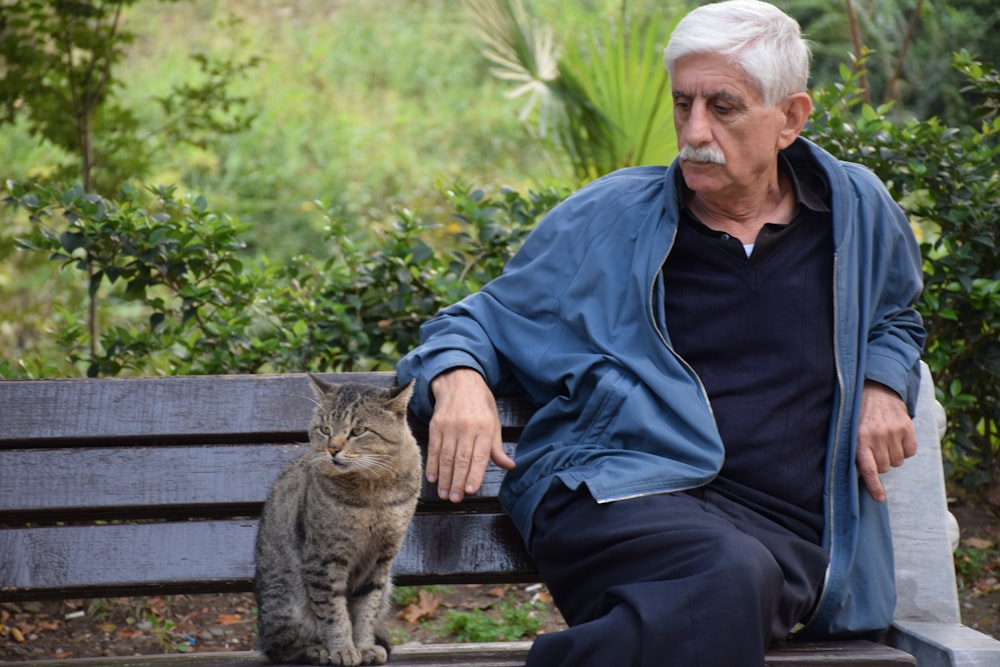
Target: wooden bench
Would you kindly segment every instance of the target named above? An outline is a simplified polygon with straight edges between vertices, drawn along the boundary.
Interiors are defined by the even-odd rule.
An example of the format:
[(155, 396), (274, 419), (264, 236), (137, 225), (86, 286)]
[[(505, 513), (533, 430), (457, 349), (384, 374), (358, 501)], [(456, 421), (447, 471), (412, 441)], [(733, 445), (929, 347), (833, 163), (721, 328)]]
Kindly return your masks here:
[[(301, 375), (0, 381), (0, 601), (250, 591), (256, 519), (268, 489), (283, 464), (305, 450), (305, 428), (312, 410), (306, 378)], [(784, 645), (769, 651), (767, 664), (789, 666), (847, 665), (860, 666), (919, 664), (923, 666), (1000, 665), (1000, 643), (960, 625), (938, 442), (943, 413), (934, 400), (928, 375), (918, 419), (921, 455), (887, 477), (897, 554), (900, 606), (886, 644), (855, 641)], [(531, 582), (538, 578), (519, 537), (495, 499), (503, 471), (491, 467), (482, 492), (459, 506), (442, 502), (427, 488), (395, 569), (399, 585)], [(398, 648), (390, 665), (523, 665), (529, 642), (497, 644), (432, 645)], [(247, 667), (267, 664), (256, 651), (12, 663), (22, 665), (74, 665)], [(531, 409), (525, 403), (507, 398), (500, 402), (505, 441), (512, 450)], [(391, 373), (330, 375), (331, 379), (392, 384)]]

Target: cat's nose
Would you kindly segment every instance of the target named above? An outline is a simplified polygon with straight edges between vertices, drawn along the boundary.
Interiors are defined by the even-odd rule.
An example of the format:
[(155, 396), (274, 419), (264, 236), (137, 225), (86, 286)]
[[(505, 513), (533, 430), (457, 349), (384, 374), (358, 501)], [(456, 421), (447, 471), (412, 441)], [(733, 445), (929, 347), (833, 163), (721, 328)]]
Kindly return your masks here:
[(344, 449), (345, 441), (343, 438), (332, 438), (328, 440), (327, 450), (331, 456), (335, 456), (339, 453)]

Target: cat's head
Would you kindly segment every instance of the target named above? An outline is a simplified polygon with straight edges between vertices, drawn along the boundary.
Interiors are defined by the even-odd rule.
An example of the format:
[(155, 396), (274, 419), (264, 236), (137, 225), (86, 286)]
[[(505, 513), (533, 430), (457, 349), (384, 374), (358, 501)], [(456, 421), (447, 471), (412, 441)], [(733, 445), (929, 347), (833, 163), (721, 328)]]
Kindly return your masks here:
[(400, 457), (412, 453), (416, 445), (407, 423), (407, 407), (413, 391), (413, 381), (406, 385), (389, 388), (361, 383), (334, 384), (308, 373), (317, 404), (309, 427), (309, 439), (314, 452), (323, 457), (324, 467), (329, 473), (355, 473), (375, 476), (394, 470)]

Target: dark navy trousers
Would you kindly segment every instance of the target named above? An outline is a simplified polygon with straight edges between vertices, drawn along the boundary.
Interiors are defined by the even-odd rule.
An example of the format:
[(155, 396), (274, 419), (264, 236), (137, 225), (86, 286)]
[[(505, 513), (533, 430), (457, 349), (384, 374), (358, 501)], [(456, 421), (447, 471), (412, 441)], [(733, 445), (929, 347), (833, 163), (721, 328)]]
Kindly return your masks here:
[(537, 510), (529, 550), (570, 629), (537, 637), (527, 659), (527, 667), (641, 667), (763, 667), (765, 652), (773, 640), (782, 638), (813, 609), (829, 561), (825, 550), (733, 501), (710, 490), (655, 495), (598, 505), (583, 487), (575, 492), (556, 481)]

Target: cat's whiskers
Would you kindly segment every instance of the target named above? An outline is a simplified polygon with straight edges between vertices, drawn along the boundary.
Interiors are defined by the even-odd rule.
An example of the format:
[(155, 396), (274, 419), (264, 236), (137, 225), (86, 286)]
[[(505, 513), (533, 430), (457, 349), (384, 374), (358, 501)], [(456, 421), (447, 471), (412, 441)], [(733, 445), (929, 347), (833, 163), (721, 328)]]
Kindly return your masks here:
[(396, 469), (395, 464), (395, 456), (384, 454), (366, 453), (358, 456), (356, 463), (358, 467), (368, 470), (379, 470), (393, 473)]
[(322, 408), (322, 403), (315, 397), (310, 395), (304, 394), (295, 394), (293, 395), (299, 398), (303, 398), (313, 403), (316, 408)]

